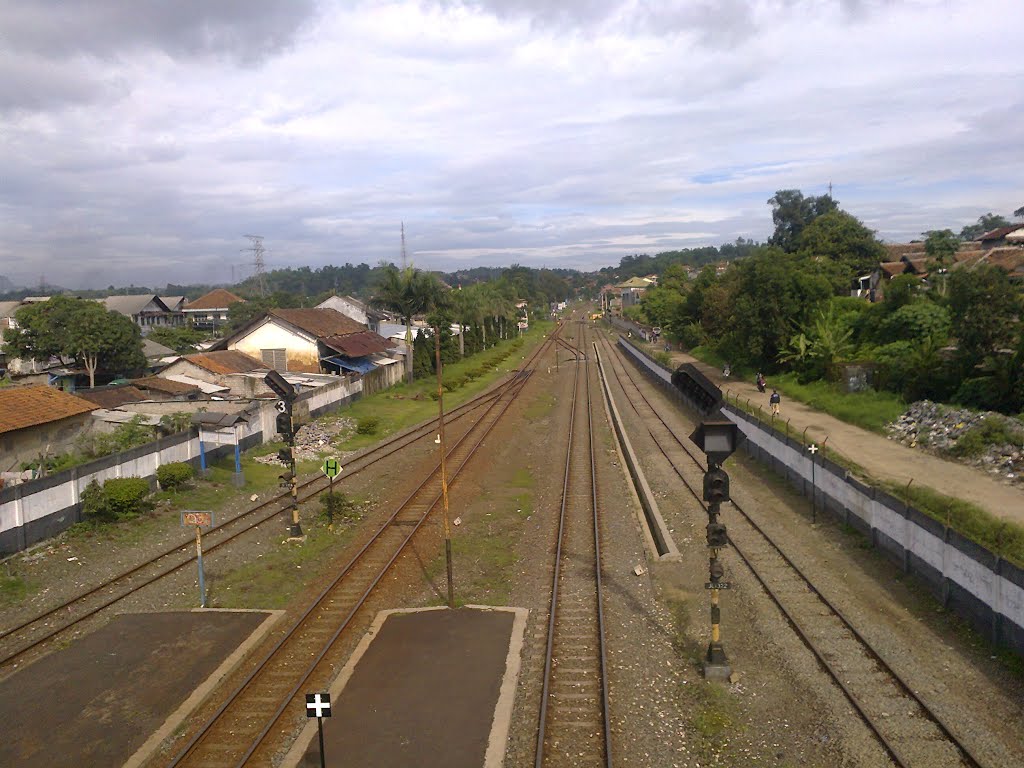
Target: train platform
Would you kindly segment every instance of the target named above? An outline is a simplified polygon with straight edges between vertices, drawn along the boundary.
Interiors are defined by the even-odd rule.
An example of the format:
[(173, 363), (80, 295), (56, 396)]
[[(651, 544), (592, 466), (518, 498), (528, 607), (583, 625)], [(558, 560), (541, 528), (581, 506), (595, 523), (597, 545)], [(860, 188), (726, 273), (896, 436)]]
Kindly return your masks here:
[(118, 616), (99, 629), (0, 680), (0, 720), (4, 725), (4, 738), (0, 740), (0, 766), (47, 766), (51, 768), (91, 766), (137, 766), (175, 729), (211, 689), (267, 631), (281, 612), (203, 610)]
[[(323, 719), (325, 764), (331, 768), (402, 768), (498, 768), (503, 763), (519, 670), (527, 616), (527, 609), (469, 606), (453, 610), (442, 608), (382, 611), (331, 688), (331, 717)], [(316, 720), (311, 718), (282, 765), (286, 768), (317, 768), (321, 765)]]

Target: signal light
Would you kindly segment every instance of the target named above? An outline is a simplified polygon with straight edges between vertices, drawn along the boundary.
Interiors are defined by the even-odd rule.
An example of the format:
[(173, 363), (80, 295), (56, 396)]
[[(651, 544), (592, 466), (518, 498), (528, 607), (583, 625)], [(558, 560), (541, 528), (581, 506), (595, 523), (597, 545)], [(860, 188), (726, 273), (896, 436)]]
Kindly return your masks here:
[(728, 539), (725, 525), (720, 523), (711, 523), (707, 525), (707, 546), (713, 548), (722, 548), (726, 547), (728, 543)]
[(277, 454), (279, 460), (287, 466), (290, 466), (293, 458), (291, 448), (286, 446), (285, 448), (279, 449)]
[(287, 413), (280, 413), (276, 418), (276, 428), (278, 433), (286, 437), (286, 439), (290, 439), (293, 434), (293, 427), (291, 414), (286, 412)]
[(729, 477), (725, 470), (719, 468), (715, 468), (705, 473), (703, 495), (704, 500), (713, 503), (719, 503), (730, 499)]

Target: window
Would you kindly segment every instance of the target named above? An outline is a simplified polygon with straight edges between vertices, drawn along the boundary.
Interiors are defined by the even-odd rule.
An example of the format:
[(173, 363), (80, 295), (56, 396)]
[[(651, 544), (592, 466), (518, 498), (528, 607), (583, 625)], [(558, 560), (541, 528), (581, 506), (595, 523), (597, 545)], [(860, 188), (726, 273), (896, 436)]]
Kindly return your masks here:
[(261, 349), (261, 354), (262, 362), (269, 367), (279, 372), (287, 372), (287, 366), (286, 349)]

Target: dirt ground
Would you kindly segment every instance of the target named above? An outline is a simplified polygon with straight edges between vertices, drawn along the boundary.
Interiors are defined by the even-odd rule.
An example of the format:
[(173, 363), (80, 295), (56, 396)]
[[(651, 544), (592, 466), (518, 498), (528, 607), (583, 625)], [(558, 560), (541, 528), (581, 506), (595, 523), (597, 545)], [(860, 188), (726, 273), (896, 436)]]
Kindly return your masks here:
[[(652, 562), (644, 548), (632, 495), (606, 422), (597, 419), (615, 764), (620, 766), (863, 766), (869, 768), (887, 763), (839, 694), (818, 669), (790, 628), (734, 560), (727, 561), (727, 578), (738, 585), (723, 598), (724, 643), (738, 674), (737, 682), (728, 686), (705, 683), (699, 662), (708, 643), (704, 514), (689, 501), (632, 411), (618, 403), (683, 558), (678, 563)], [(458, 602), (520, 606), (530, 610), (506, 766), (532, 766), (536, 738), (557, 507), (573, 365), (562, 351), (557, 371), (553, 352), (491, 435), (471, 472), (451, 485), (455, 594)], [(752, 466), (737, 463), (731, 470), (734, 488), (743, 505), (761, 510), (768, 524), (780, 526), (794, 543), (794, 555), (822, 579), (850, 615), (865, 617), (879, 641), (942, 704), (943, 714), (980, 734), (990, 747), (985, 753), (1022, 758), (991, 765), (1024, 764), (1024, 755), (1012, 750), (1024, 731), (1020, 681), (989, 658), (988, 648), (940, 611), (859, 540), (827, 525), (811, 530), (806, 519), (806, 504)], [(378, 521), (409, 493), (415, 475), (432, 465), (437, 457), (432, 440), (424, 440), (376, 470), (346, 481), (345, 490), (367, 501), (360, 522), (337, 529), (314, 561), (282, 560), (281, 553), (313, 545), (325, 534), (310, 505), (303, 511), (307, 545), (283, 544), (283, 526), (242, 537), (230, 552), (210, 560), (212, 606), (231, 584), (234, 604), (248, 606), (233, 575), (262, 562), (288, 589), (281, 588), (290, 613), (307, 603)], [(350, 636), (330, 656), (338, 672), (376, 611), (445, 603), (444, 543), (438, 518), (381, 585)], [(148, 543), (118, 546), (96, 540), (55, 540), (28, 568), (39, 589), (1, 620), (32, 611), (140, 556)], [(170, 610), (190, 606), (195, 600), (195, 573), (181, 573), (125, 602), (122, 611)], [(837, 433), (828, 439), (861, 465), (868, 465)], [(166, 524), (166, 536), (181, 535), (176, 516)], [(784, 401), (785, 415), (796, 422), (795, 404)], [(885, 447), (919, 455), (876, 436)], [(196, 721), (212, 709), (212, 702), (197, 712)], [(687, 430), (686, 417), (679, 415), (679, 431)]]
[[(806, 428), (808, 437), (819, 441), (828, 440), (828, 447), (862, 467), (874, 477), (904, 485), (913, 478), (915, 484), (930, 487), (944, 494), (972, 502), (997, 517), (1024, 524), (1024, 487), (1003, 484), (978, 468), (942, 459), (839, 420), (787, 397), (784, 390), (779, 390), (782, 397), (780, 418), (784, 422), (789, 420), (791, 432), (800, 433)], [(721, 371), (698, 361), (685, 353), (672, 352), (673, 364), (693, 363), (731, 398), (738, 395), (742, 402), (749, 398), (752, 405), (762, 404), (767, 415), (769, 392), (759, 393), (754, 383), (741, 381), (735, 378), (723, 379)]]

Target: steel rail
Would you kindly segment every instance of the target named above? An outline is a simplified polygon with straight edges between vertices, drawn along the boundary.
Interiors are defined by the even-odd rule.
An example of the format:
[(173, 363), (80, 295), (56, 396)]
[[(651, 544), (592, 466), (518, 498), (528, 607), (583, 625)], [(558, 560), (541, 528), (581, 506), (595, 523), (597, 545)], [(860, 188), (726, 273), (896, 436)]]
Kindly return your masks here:
[[(811, 579), (781, 548), (778, 544), (751, 516), (738, 502), (731, 500), (733, 506), (743, 518), (769, 545), (806, 586), (832, 613), (878, 665), (917, 706), (959, 752), (967, 764), (976, 768), (983, 768), (983, 764), (957, 736), (945, 722), (889, 663), (843, 612), (817, 588)], [(769, 586), (753, 562), (730, 537), (730, 543), (808, 649), (812, 652), (819, 664), (839, 687), (858, 714), (896, 764), (904, 768), (909, 768), (908, 762), (889, 738), (880, 731), (878, 724), (810, 637), (794, 615), (783, 605), (780, 597)], [(626, 366), (622, 365), (628, 380), (643, 401), (662, 424), (671, 437), (701, 471), (706, 471), (706, 465), (678, 436), (638, 386)], [(655, 444), (691, 494), (704, 510), (703, 494), (681, 472), (653, 432), (644, 424)], [(624, 357), (615, 345), (609, 345), (614, 347), (615, 356), (621, 364)], [(613, 372), (624, 393), (625, 388), (617, 371), (613, 366)], [(638, 417), (646, 422), (633, 401), (628, 399)]]
[[(60, 604), (0, 632), (0, 640), (25, 630), (56, 614), (68, 611), (100, 592), (138, 575), (143, 571), (175, 555), (183, 558), (146, 577), (118, 594), (104, 598), (99, 604), (3, 656), (0, 660), (0, 670), (57, 636), (144, 588), (194, 562), (197, 558), (189, 540), (173, 546), (85, 591)], [(270, 521), (283, 512), (288, 511), (289, 494), (279, 494), (210, 529), (206, 534), (204, 551), (208, 554), (231, 542), (240, 536)], [(345, 479), (354, 476), (432, 433), (437, 422), (436, 418), (351, 457), (347, 462), (357, 463), (369, 459), (364, 463), (346, 471)], [(494, 390), (478, 397), (453, 410), (452, 421), (460, 420), (498, 397), (515, 379), (509, 379)], [(329, 487), (329, 483), (321, 474), (301, 483), (299, 488), (307, 493), (298, 500), (303, 503), (317, 496)], [(273, 509), (265, 516), (255, 518), (255, 514), (276, 504), (285, 505)], [(241, 521), (247, 523), (242, 527), (232, 531)], [(215, 538), (231, 530), (222, 539)], [(322, 487), (314, 489), (319, 483)]]
[[(440, 466), (440, 462), (421, 484), (377, 532), (352, 558), (332, 583), (328, 585), (250, 674), (231, 694), (171, 762), (169, 768), (179, 765), (190, 756), (209, 731), (287, 642), (299, 630), (303, 623), (366, 554), (383, 533), (394, 525), (404, 509), (410, 505), (416, 495), (435, 477)], [(301, 679), (284, 699), (273, 716), (251, 744), (245, 755), (237, 765), (241, 766), (259, 749), (266, 737), (294, 699), (301, 686), (309, 679), (360, 608), (437, 504), (440, 494), (427, 507), (425, 512), (357, 602), (312, 663), (308, 665)], [(560, 324), (553, 333), (534, 353), (524, 367), (518, 371), (502, 395), (512, 393), (492, 423), (488, 425), (451, 478), (452, 483), (488, 434), (523, 388), (532, 371), (527, 369), (548, 349), (562, 329)], [(453, 455), (483, 419), (480, 419), (448, 452)], [(488, 413), (500, 402), (497, 397), (488, 409)]]
[[(600, 715), (602, 726), (602, 749), (606, 768), (611, 768), (613, 764), (608, 693), (600, 550), (600, 518), (596, 466), (593, 438), (593, 409), (590, 386), (590, 367), (577, 365), (574, 371), (573, 391), (566, 445), (566, 458), (557, 531), (548, 626), (535, 758), (535, 768), (543, 768), (547, 753), (549, 701), (552, 697), (552, 673), (554, 664), (562, 570), (562, 555), (571, 495), (570, 489), (573, 476), (573, 460), (578, 457), (575, 441), (577, 404), (582, 400), (586, 412), (585, 437), (589, 467), (591, 519), (593, 529), (596, 636)], [(581, 323), (581, 347), (572, 347), (577, 363), (588, 360), (583, 351), (585, 330)]]

